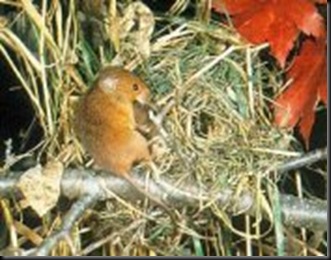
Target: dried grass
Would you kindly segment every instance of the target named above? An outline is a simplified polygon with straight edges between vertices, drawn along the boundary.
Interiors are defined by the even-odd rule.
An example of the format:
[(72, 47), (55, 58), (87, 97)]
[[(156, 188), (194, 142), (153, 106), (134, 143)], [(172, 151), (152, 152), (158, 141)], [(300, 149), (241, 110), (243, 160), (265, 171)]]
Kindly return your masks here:
[[(178, 182), (197, 183), (215, 193), (221, 189), (230, 186), (239, 192), (244, 187), (255, 191), (261, 207), (257, 213), (256, 223), (249, 217), (242, 219), (244, 226), (241, 230), (233, 224), (231, 218), (213, 204), (213, 197), (208, 206), (204, 205), (198, 213), (184, 208), (181, 213), (187, 221), (187, 230), (175, 237), (170, 234), (168, 217), (158, 212), (153, 212), (163, 221), (164, 225), (148, 222), (132, 210), (118, 203), (108, 202), (89, 212), (72, 233), (72, 237), (58, 246), (53, 255), (81, 254), (122, 255), (250, 255), (255, 241), (261, 254), (266, 254), (268, 245), (262, 237), (259, 211), (271, 209), (264, 195), (268, 186), (272, 186), (277, 179), (270, 175), (270, 169), (287, 158), (298, 154), (290, 147), (291, 135), (274, 128), (270, 122), (271, 95), (279, 90), (282, 84), (276, 72), (261, 61), (258, 54), (268, 46), (252, 46), (246, 43), (230, 28), (217, 24), (210, 20), (185, 19), (179, 15), (189, 1), (177, 1), (168, 15), (157, 17), (146, 9), (139, 9), (146, 19), (139, 20), (144, 27), (136, 29), (130, 23), (132, 17), (123, 8), (127, 5), (113, 0), (109, 8), (101, 8), (103, 1), (96, 1), (94, 8), (89, 1), (43, 1), (38, 8), (30, 1), (13, 2), (7, 1), (0, 2), (18, 6), (0, 27), (0, 50), (19, 79), (34, 107), (38, 121), (43, 128), (45, 136), (40, 154), (46, 154), (48, 158), (59, 157), (66, 165), (86, 162), (75, 140), (69, 121), (76, 98), (87, 89), (99, 68), (106, 63), (120, 64), (136, 72), (151, 86), (155, 103), (163, 107), (172, 96), (177, 103), (165, 120), (164, 127), (168, 135), (166, 142), (167, 149), (155, 162), (161, 174), (169, 176)], [(57, 226), (61, 218), (54, 216), (42, 226), (44, 235)], [(101, 20), (100, 10), (104, 10), (107, 20)], [(14, 61), (8, 50), (14, 51), (18, 62)], [(201, 4), (200, 11), (207, 11), (203, 8), (206, 1), (197, 1)], [(155, 22), (162, 25), (154, 28)], [(145, 206), (141, 210), (150, 210)]]

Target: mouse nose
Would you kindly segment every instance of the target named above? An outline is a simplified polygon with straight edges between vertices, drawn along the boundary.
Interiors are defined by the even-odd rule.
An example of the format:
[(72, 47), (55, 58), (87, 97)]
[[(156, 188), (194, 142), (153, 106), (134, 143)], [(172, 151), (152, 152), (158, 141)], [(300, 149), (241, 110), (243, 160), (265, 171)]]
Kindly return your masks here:
[(150, 102), (150, 93), (147, 89), (147, 91), (144, 91), (139, 94), (136, 99), (140, 104), (146, 104)]

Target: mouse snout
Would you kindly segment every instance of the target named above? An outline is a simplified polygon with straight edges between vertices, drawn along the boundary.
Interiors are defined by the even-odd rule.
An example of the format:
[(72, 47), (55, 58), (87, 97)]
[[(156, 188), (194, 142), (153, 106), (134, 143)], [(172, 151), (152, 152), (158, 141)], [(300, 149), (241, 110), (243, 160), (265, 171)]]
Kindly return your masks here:
[(148, 90), (142, 92), (137, 96), (136, 100), (141, 104), (147, 104), (150, 100), (150, 94)]

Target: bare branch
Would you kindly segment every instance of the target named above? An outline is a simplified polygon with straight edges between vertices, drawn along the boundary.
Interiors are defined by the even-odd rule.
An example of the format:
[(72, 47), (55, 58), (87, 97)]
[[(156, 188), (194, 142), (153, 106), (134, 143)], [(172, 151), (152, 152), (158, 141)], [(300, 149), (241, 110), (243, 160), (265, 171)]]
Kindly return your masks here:
[(280, 195), (281, 210), (282, 208), (283, 223), (287, 223), (285, 224), (296, 227), (304, 227), (308, 229), (316, 231), (323, 230), (327, 230), (328, 226), (327, 219), (327, 202), (320, 200), (315, 200), (301, 199), (295, 196), (289, 195)]
[[(72, 169), (70, 168), (65, 170), (61, 182), (61, 194), (69, 199), (76, 200), (64, 218), (61, 228), (46, 239), (32, 254), (37, 255), (48, 255), (50, 251), (59, 241), (68, 236), (71, 229), (74, 224), (92, 204), (98, 201), (103, 200), (113, 199), (117, 196), (130, 201), (134, 201), (144, 199), (143, 194), (137, 192), (123, 179), (110, 174), (103, 172), (96, 174), (93, 170), (79, 169)], [(212, 197), (217, 204), (231, 214), (240, 212), (255, 215), (255, 195), (248, 191), (242, 191), (241, 194), (236, 194), (232, 189), (224, 189), (216, 194), (211, 194), (207, 191), (202, 189), (191, 183), (185, 183), (177, 186), (168, 179), (161, 179), (156, 182), (150, 179), (146, 180), (139, 172), (135, 171), (132, 176), (140, 186), (157, 198), (162, 200), (174, 207), (180, 208), (184, 206), (189, 206), (196, 207), (201, 204), (210, 202)], [(283, 220), (283, 224), (298, 227), (303, 227), (315, 230), (327, 230), (327, 203), (324, 201), (318, 201), (298, 198), (290, 195), (280, 195), (280, 201)], [(19, 178), (22, 173), (14, 172), (9, 174), (5, 177), (0, 177), (0, 197), (7, 197), (13, 194), (19, 197), (19, 192), (16, 186)], [(318, 159), (324, 158), (326, 152), (320, 153), (318, 151), (315, 155), (307, 156), (305, 162), (314, 162)], [(293, 169), (295, 165), (303, 165), (300, 159), (297, 163), (286, 163), (278, 168), (282, 171), (289, 169)]]
[(41, 256), (45, 256), (49, 255), (49, 253), (58, 242), (69, 235), (72, 228), (76, 222), (84, 213), (86, 209), (87, 209), (98, 200), (96, 197), (89, 195), (85, 195), (78, 199), (71, 207), (62, 220), (62, 224), (59, 230), (55, 232), (50, 236), (45, 239), (42, 244), (38, 247), (36, 251), (33, 252), (29, 255)]
[[(156, 197), (175, 207), (179, 208), (185, 205), (195, 207), (202, 202), (209, 202), (213, 197), (220, 207), (225, 208), (230, 214), (239, 212), (254, 213), (254, 194), (248, 191), (243, 191), (240, 195), (236, 194), (230, 189), (224, 189), (217, 194), (211, 194), (204, 190), (190, 183), (186, 183), (179, 186), (166, 179), (160, 179), (157, 184), (152, 179), (147, 180), (136, 172), (131, 175), (141, 187), (145, 189)], [(85, 196), (90, 196), (98, 200), (114, 199), (116, 195), (128, 201), (133, 201), (140, 200), (144, 198), (142, 194), (135, 191), (124, 179), (105, 173), (95, 174), (93, 170), (73, 169), (65, 169), (61, 183), (61, 194), (70, 199), (79, 199)], [(314, 200), (302, 199), (288, 195), (280, 195), (285, 224), (294, 226), (325, 230), (327, 223), (327, 216), (326, 212), (327, 204), (325, 201), (318, 203)], [(4, 197), (16, 191), (17, 192), (15, 185), (20, 175), (17, 171), (15, 174), (8, 178), (0, 177), (0, 196)], [(302, 221), (297, 221), (302, 218)]]
[(305, 166), (306, 166), (321, 160), (327, 159), (327, 148), (322, 148), (324, 149), (318, 149), (303, 155), (302, 157), (293, 159), (277, 167), (277, 171), (280, 172), (285, 172)]

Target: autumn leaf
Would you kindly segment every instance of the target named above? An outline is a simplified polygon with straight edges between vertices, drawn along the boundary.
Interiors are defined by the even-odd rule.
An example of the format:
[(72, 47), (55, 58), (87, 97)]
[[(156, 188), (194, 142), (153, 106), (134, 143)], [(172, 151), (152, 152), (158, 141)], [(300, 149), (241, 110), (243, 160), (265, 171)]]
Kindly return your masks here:
[(20, 190), (24, 197), (20, 202), (22, 208), (29, 206), (41, 217), (51, 210), (56, 204), (60, 195), (60, 184), (61, 178), (63, 171), (63, 165), (59, 162), (55, 161), (51, 161), (42, 168), (40, 164), (26, 171), (19, 179), (17, 186), (19, 190)]
[(212, 5), (216, 11), (223, 12), (227, 12), (232, 16), (234, 25), (238, 32), (251, 43), (257, 44), (269, 42), (272, 54), (278, 61), (282, 68), (284, 68), (286, 59), (290, 50), (292, 49), (294, 42), (301, 31), (307, 35), (311, 35), (317, 38), (324, 37), (326, 31), (324, 27), (323, 19), (315, 7), (314, 2), (321, 3), (327, 2), (323, 0), (267, 0), (213, 0)]
[(307, 149), (308, 147), (309, 140), (315, 118), (315, 108), (319, 101), (322, 101), (326, 106), (327, 102), (327, 64), (326, 41), (322, 39), (316, 40), (309, 39), (303, 42), (300, 54), (295, 59), (292, 67), (288, 70), (287, 77), (293, 81), (281, 95), (275, 100), (276, 104), (274, 114), (274, 120), (275, 124), (281, 127), (289, 127), (291, 128), (298, 124), (298, 128), (305, 142)]

